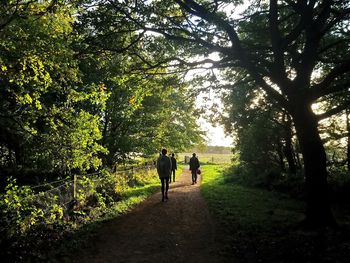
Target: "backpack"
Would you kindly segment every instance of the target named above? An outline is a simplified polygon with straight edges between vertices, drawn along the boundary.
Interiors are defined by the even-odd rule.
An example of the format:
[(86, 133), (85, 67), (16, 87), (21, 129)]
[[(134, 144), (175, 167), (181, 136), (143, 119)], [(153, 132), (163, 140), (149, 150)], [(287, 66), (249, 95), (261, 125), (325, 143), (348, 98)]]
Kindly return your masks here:
[(160, 174), (165, 174), (169, 173), (170, 169), (170, 161), (168, 157), (163, 155), (164, 156), (162, 156), (158, 159), (158, 163), (157, 167), (159, 171)]

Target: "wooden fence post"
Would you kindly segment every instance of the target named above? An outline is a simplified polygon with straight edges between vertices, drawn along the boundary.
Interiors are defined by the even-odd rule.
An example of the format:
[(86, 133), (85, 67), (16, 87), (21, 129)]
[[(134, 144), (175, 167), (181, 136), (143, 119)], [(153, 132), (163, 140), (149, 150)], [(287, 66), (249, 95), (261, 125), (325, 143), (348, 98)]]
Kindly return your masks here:
[(75, 173), (73, 176), (73, 199), (76, 200), (77, 194), (77, 176)]

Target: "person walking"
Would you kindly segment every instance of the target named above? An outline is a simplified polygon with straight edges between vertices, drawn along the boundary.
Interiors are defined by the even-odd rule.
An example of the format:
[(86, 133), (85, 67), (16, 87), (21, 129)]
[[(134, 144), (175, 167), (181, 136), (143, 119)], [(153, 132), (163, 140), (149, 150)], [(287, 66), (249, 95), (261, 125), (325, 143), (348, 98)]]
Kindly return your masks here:
[(172, 164), (172, 176), (170, 174), (170, 183), (172, 182), (172, 178), (171, 177), (173, 176), (173, 182), (175, 182), (175, 172), (177, 169), (177, 162), (175, 156), (174, 152), (173, 154), (172, 152), (171, 159), (170, 157)]
[(161, 154), (157, 161), (157, 170), (159, 177), (161, 181), (162, 201), (163, 202), (168, 199), (169, 179), (171, 175), (172, 165), (171, 159), (167, 156), (167, 151), (166, 149), (162, 149)]
[(191, 171), (192, 177), (192, 185), (197, 183), (197, 177), (198, 169), (200, 166), (198, 158), (197, 158), (195, 153), (193, 153), (191, 159), (190, 157), (189, 166)]

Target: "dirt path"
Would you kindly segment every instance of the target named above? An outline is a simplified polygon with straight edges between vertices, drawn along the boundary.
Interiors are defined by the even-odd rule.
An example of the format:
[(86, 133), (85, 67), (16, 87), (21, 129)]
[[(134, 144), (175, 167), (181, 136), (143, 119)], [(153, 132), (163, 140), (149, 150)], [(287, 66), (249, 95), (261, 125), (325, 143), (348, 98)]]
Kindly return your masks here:
[(109, 222), (100, 229), (94, 239), (89, 242), (90, 246), (79, 253), (73, 262), (119, 262), (117, 263), (149, 262), (220, 262), (216, 252), (215, 230), (205, 202), (200, 193), (199, 184), (195, 185), (191, 185), (190, 172), (185, 170), (182, 176), (177, 176), (178, 181), (170, 184), (169, 199), (167, 202), (161, 203), (161, 193), (156, 193), (129, 213)]

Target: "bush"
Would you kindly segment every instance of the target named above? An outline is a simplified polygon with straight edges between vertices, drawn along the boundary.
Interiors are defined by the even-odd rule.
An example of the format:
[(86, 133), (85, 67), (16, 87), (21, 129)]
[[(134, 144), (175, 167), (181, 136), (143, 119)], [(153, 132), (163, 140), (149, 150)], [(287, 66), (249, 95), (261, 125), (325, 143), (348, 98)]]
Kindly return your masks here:
[(258, 171), (250, 166), (242, 164), (238, 166), (234, 166), (230, 168), (224, 173), (226, 182), (230, 182), (237, 183), (248, 186), (265, 187), (263, 188), (271, 189), (276, 181), (278, 181), (281, 176), (280, 170), (275, 169), (268, 170), (262, 171)]
[(331, 190), (333, 199), (338, 202), (347, 202), (350, 198), (350, 172), (340, 171), (338, 172), (333, 172), (329, 177), (328, 182), (329, 180), (329, 185)]
[[(0, 256), (11, 256), (10, 262), (19, 261), (21, 257), (40, 259), (55, 242), (60, 240), (66, 235), (75, 231), (88, 223), (96, 221), (104, 217), (115, 216), (115, 214), (127, 211), (134, 203), (127, 200), (124, 203), (123, 199), (132, 198), (132, 193), (130, 193), (130, 186), (135, 186), (146, 185), (154, 182), (157, 178), (155, 170), (140, 170), (129, 173), (122, 173), (112, 174), (106, 170), (96, 175), (77, 176), (77, 198), (73, 201), (72, 192), (72, 183), (69, 179), (62, 185), (43, 192), (35, 193), (33, 189), (28, 186), (19, 186), (13, 178), (8, 180), (4, 193), (0, 195)], [(146, 189), (144, 192), (140, 191), (134, 193), (144, 196), (151, 193), (150, 189)], [(136, 200), (142, 200), (142, 198), (133, 198)], [(124, 208), (118, 208), (119, 204)]]
[(242, 165), (242, 163), (237, 166), (233, 166), (227, 169), (224, 173), (225, 183), (234, 183), (246, 186), (256, 187), (265, 188), (263, 189), (273, 190), (289, 194), (291, 196), (297, 198), (304, 198), (304, 179), (303, 174), (299, 173), (295, 174), (283, 173), (277, 169), (272, 169), (263, 171), (259, 171), (255, 169), (248, 165)]
[(286, 173), (283, 173), (281, 177), (273, 184), (273, 189), (279, 192), (288, 193), (291, 197), (299, 199), (304, 199), (305, 197), (305, 187), (304, 178), (303, 174), (299, 173), (295, 174)]

